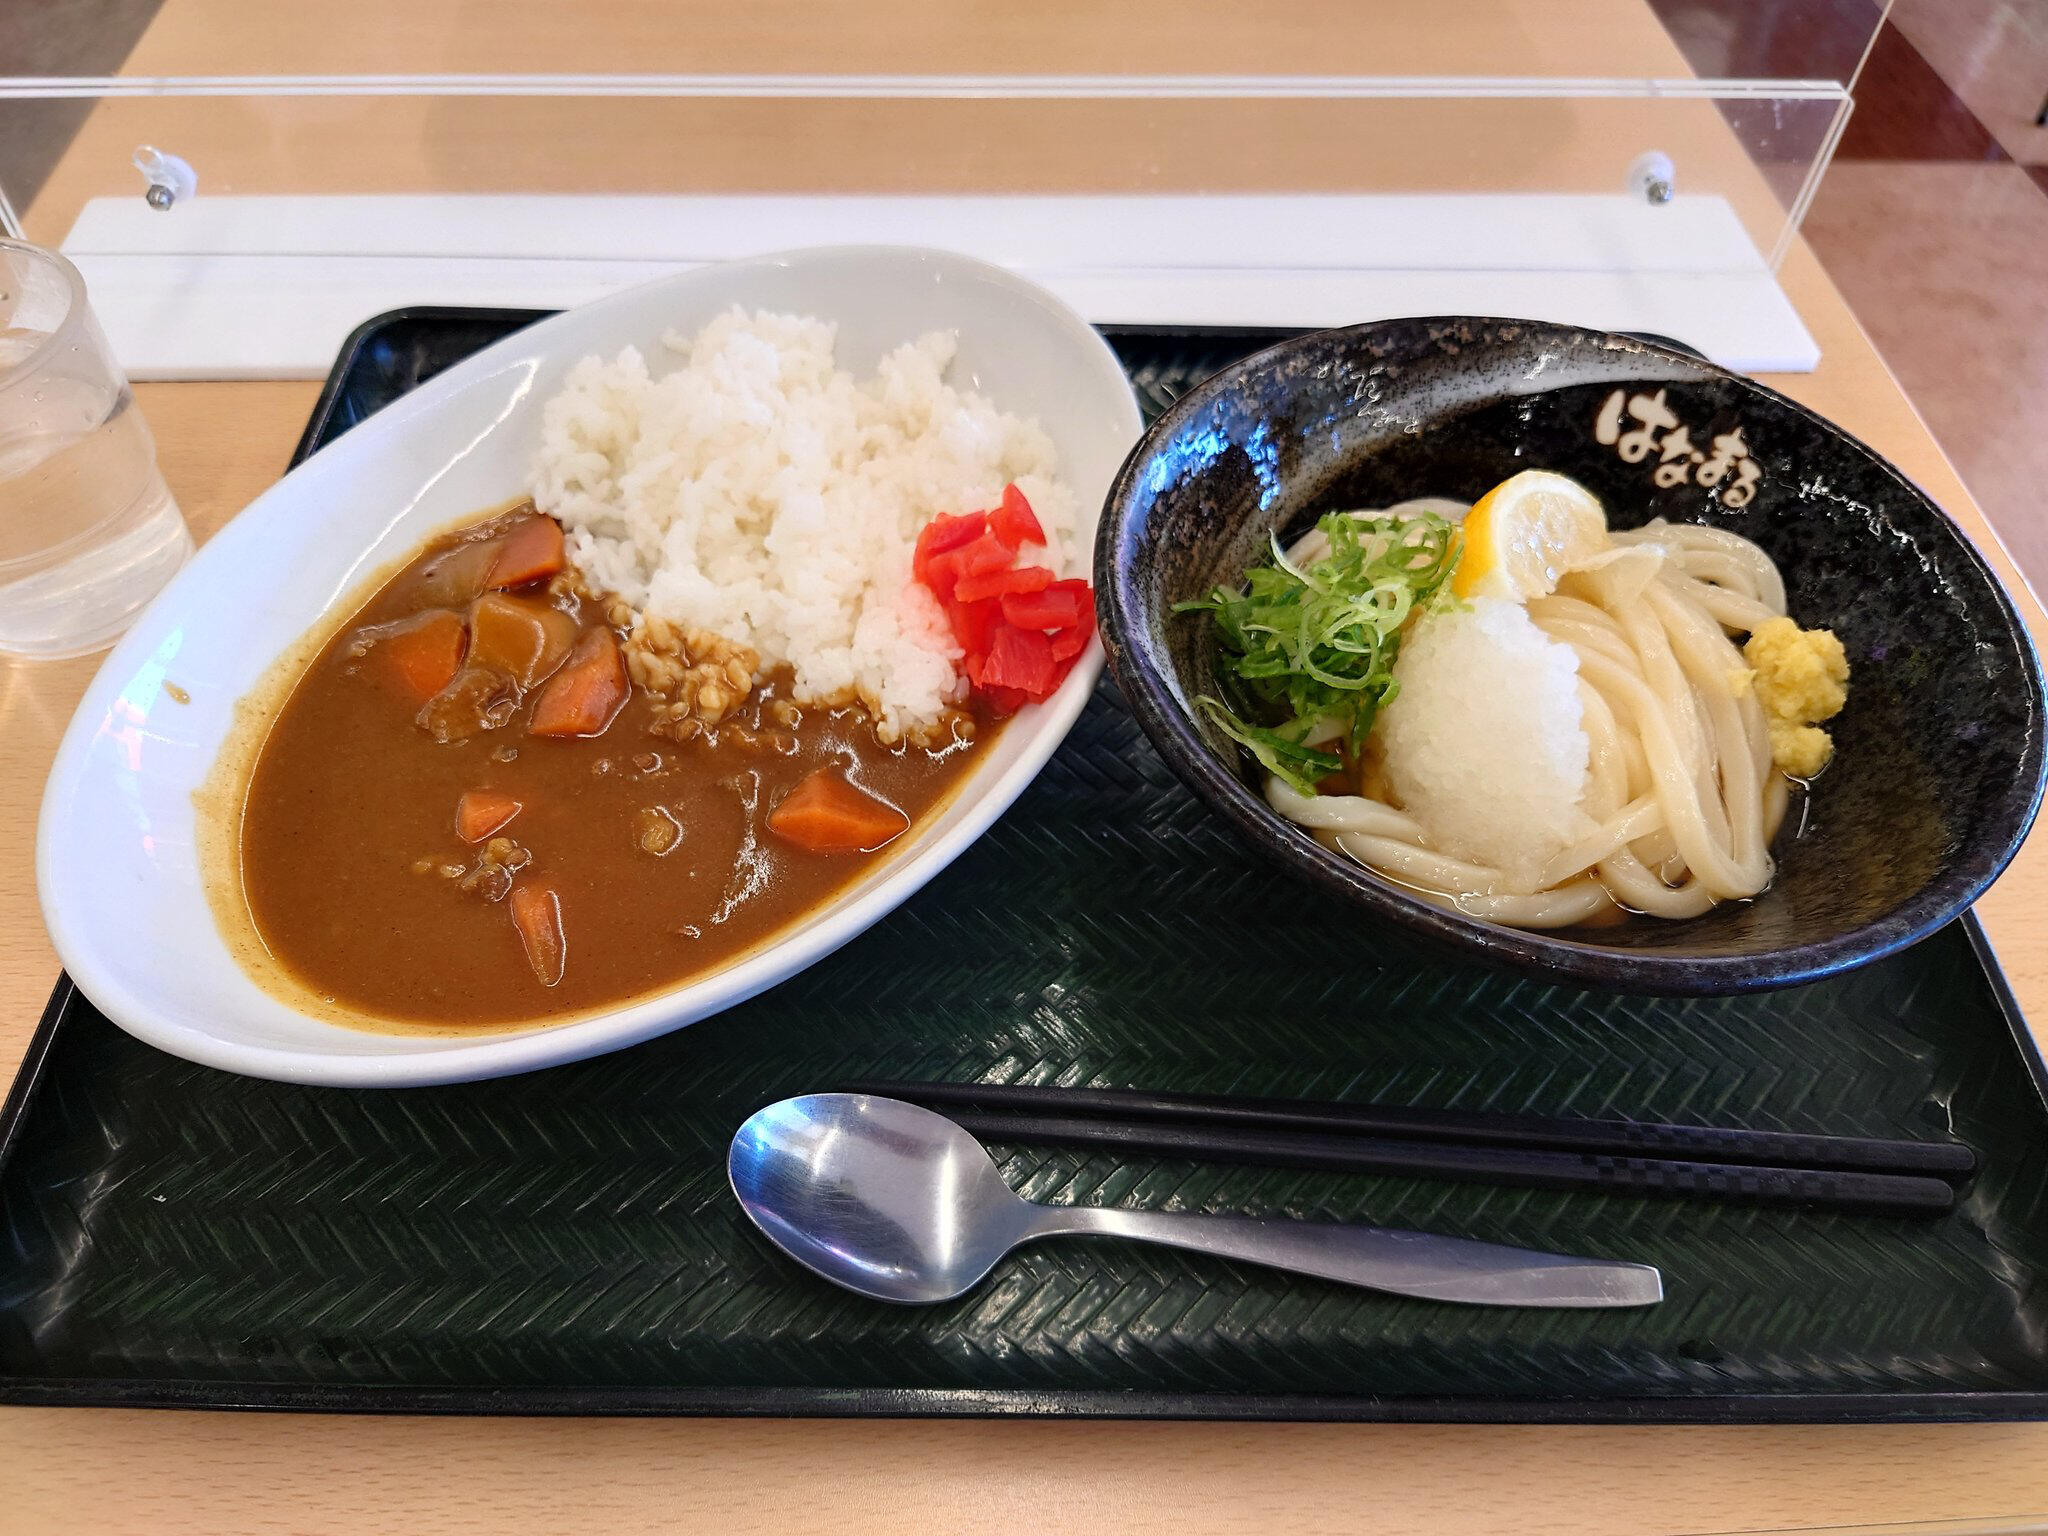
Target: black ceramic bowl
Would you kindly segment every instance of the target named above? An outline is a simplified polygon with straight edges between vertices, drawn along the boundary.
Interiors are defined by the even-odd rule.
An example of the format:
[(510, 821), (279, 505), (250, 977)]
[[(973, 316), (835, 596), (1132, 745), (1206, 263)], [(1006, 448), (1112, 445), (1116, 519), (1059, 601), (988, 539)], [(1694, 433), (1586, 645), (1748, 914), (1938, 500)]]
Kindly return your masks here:
[[(1333, 934), (1349, 911), (1378, 922), (1379, 943), (1406, 934), (1536, 976), (1656, 994), (1713, 994), (1787, 986), (1867, 963), (1913, 942), (1961, 914), (2012, 859), (2042, 800), (2044, 706), (2040, 663), (2010, 600), (1966, 538), (1925, 495), (1871, 450), (1782, 395), (1690, 355), (1629, 337), (1524, 321), (1450, 318), (1402, 320), (1301, 336), (1227, 368), (1173, 404), (1128, 459), (1110, 493), (1097, 544), (1096, 577), (1109, 665), (1149, 737), (1184, 780), (1252, 843), (1330, 896)], [(1190, 709), (1194, 696), (1217, 692), (1211, 621), (1172, 606), (1242, 577), (1276, 530), (1284, 540), (1326, 510), (1439, 494), (1470, 501), (1510, 474), (1530, 467), (1562, 471), (1594, 490), (1618, 527), (1660, 516), (1727, 527), (1759, 543), (1782, 567), (1797, 620), (1837, 631), (1852, 661), (1849, 705), (1831, 725), (1838, 751), (1811, 798), (1804, 832), (1779, 838), (1777, 879), (1763, 895), (1681, 923), (1640, 920), (1602, 931), (1600, 943), (1498, 926), (1435, 907), (1318, 843), (1266, 807), (1248, 756)], [(1598, 424), (1615, 391), (1660, 400), (1705, 459), (1738, 430), (1756, 474), (1730, 466), (1712, 487), (1683, 445), (1658, 483), (1667, 427), (1647, 455), (1630, 455), (1638, 422), (1624, 409), (1618, 434)]]

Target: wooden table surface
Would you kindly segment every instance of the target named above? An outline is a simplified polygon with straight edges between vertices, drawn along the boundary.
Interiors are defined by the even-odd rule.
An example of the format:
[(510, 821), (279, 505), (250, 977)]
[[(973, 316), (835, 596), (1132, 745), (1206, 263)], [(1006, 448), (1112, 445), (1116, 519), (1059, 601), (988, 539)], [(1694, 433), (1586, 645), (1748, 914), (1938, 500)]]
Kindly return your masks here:
[[(2048, 1425), (1836, 1428), (1586, 1428), (990, 1423), (400, 1419), (19, 1408), (0, 1410), (0, 1531), (168, 1532), (398, 1530), (418, 1533), (814, 1529), (1224, 1531), (1366, 1528), (1389, 1533), (1613, 1533), (1897, 1529), (1985, 1532), (2048, 1528)], [(391, 37), (408, 37), (444, 68), (610, 68), (584, 46), (579, 7), (519, 5), (529, 46), (511, 50), (496, 27), (471, 38), (446, 23), (457, 12), (475, 29), (480, 7), (359, 2), (348, 28), (293, 31), (301, 7), (252, 8), (241, 0), (170, 0), (129, 67), (140, 72), (389, 68)], [(0, 1070), (17, 1063), (57, 968), (32, 893), (34, 811), (57, 739), (98, 659), (0, 669)], [(2048, 624), (1948, 464), (1808, 250), (1795, 248), (1782, 279), (1825, 355), (1816, 374), (1768, 380), (1880, 448), (1953, 513), (2015, 590), (2038, 635)], [(172, 487), (197, 535), (209, 535), (280, 474), (315, 399), (313, 384), (151, 384), (137, 389)], [(1605, 53), (1589, 61), (1516, 0), (1407, 0), (1388, 7), (1377, 67), (1424, 72), (1625, 73), (1666, 40), (1633, 21), (1587, 33)], [(776, 20), (788, 6), (710, 10), (730, 22), (684, 61), (647, 5), (609, 6), (648, 50), (638, 68), (720, 67), (899, 68), (837, 10), (820, 29)], [(1044, 7), (1024, 26), (1013, 7), (901, 5), (931, 31), (924, 68), (984, 66), (999, 43), (1016, 69), (1101, 67), (1133, 23), (1105, 30), (1095, 6)], [(2048, 1022), (2048, 838), (2038, 833), (1979, 909), (2029, 1018)], [(1154, 68), (1273, 67), (1306, 57), (1344, 11), (1304, 7), (1285, 37), (1243, 23), (1241, 6), (1203, 7), (1205, 47), (1151, 62)], [(1450, 68), (1435, 23), (1451, 10), (1494, 22), (1485, 53)], [(31, 211), (31, 227), (54, 239), (71, 215), (52, 203)], [(1326, 67), (1372, 69), (1371, 50), (1353, 37)], [(1080, 40), (1056, 60), (1032, 52), (1059, 26)], [(51, 182), (81, 190), (93, 177), (73, 166)], [(1542, 15), (1589, 12), (1614, 0), (1586, 0)], [(1676, 73), (1662, 56), (1636, 73)]]

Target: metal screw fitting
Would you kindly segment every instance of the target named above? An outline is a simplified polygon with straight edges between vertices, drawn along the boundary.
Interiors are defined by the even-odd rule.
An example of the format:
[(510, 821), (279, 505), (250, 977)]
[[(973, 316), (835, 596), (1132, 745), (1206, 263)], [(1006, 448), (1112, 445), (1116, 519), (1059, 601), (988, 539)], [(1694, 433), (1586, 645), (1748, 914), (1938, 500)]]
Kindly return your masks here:
[(141, 173), (145, 183), (145, 199), (151, 208), (160, 212), (169, 210), (176, 203), (188, 200), (197, 193), (197, 176), (190, 164), (175, 154), (149, 145), (141, 145), (135, 151), (131, 161)]
[(1642, 196), (1651, 206), (1663, 206), (1673, 201), (1676, 195), (1676, 169), (1670, 157), (1660, 151), (1651, 150), (1638, 155), (1628, 168), (1625, 179), (1626, 190), (1632, 194)]

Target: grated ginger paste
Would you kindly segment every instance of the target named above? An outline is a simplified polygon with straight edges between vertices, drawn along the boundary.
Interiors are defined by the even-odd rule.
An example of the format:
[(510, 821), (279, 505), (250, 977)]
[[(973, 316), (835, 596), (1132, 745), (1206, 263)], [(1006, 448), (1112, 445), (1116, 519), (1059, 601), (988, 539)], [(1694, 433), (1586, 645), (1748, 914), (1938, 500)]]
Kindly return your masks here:
[(1825, 629), (1802, 630), (1791, 618), (1771, 618), (1752, 633), (1742, 651), (1750, 669), (1737, 683), (1753, 687), (1766, 715), (1774, 763), (1783, 773), (1805, 779), (1817, 774), (1832, 757), (1833, 740), (1817, 723), (1834, 717), (1846, 703), (1849, 668), (1843, 646), (1832, 631)]

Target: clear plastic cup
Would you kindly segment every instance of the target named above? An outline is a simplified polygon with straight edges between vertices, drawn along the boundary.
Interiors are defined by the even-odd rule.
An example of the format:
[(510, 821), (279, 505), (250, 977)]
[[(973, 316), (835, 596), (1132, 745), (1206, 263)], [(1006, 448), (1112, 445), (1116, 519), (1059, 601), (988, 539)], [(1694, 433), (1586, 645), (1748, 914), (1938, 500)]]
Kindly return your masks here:
[(110, 645), (180, 567), (193, 549), (190, 535), (157, 466), (153, 438), (89, 308), (82, 277), (68, 259), (38, 247), (0, 240), (0, 653), (39, 660), (81, 655)]

